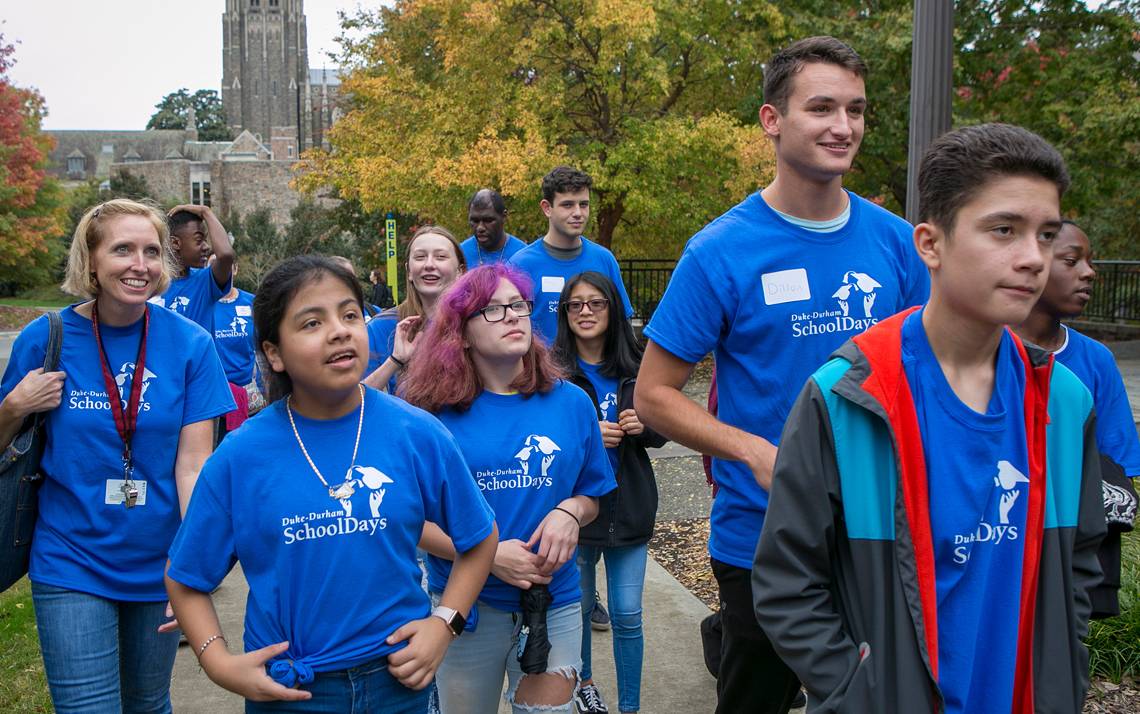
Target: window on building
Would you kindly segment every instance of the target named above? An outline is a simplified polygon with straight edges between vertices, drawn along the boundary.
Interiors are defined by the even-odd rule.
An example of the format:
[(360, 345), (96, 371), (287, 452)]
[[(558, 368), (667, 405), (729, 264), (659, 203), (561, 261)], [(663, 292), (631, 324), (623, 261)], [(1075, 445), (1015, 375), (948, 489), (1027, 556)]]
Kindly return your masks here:
[(194, 181), (192, 184), (192, 190), (191, 203), (197, 205), (211, 206), (211, 185), (209, 181)]
[(290, 144), (287, 148), (287, 154), (288, 158), (293, 158), (294, 156), (294, 146)]
[(253, 90), (253, 95), (258, 97), (259, 93), (259, 80), (254, 79)]
[(278, 7), (279, 3), (279, 0), (268, 0), (268, 3), (270, 7)]
[(274, 79), (271, 86), (272, 96), (275, 97), (277, 96), (278, 87), (278, 83), (276, 79)]
[(260, 4), (260, 0), (250, 0), (250, 7), (258, 7)]
[(81, 156), (74, 157), (69, 157), (67, 161), (67, 169), (69, 174), (74, 175), (83, 175), (85, 172), (85, 158)]

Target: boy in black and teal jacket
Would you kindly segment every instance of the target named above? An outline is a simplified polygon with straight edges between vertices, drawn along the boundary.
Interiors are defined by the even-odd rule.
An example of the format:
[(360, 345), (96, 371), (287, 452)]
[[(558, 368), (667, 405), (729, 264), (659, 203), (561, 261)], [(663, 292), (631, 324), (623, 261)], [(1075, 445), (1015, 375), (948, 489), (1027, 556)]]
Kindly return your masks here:
[(1088, 684), (1088, 653), (1082, 642), (1089, 615), (1088, 591), (1101, 577), (1095, 554), (1104, 529), (1092, 396), (1077, 378), (1044, 351), (1023, 343), (1005, 326), (1024, 321), (1047, 281), (1053, 239), (1061, 225), (1059, 200), (1069, 181), (1061, 156), (1038, 136), (1017, 127), (990, 124), (953, 131), (933, 143), (920, 169), (920, 223), (915, 229), (915, 247), (931, 273), (931, 296), (927, 305), (890, 317), (847, 343), (808, 381), (786, 424), (778, 453), (769, 509), (752, 569), (755, 607), (760, 624), (809, 692), (809, 712), (1079, 712)]

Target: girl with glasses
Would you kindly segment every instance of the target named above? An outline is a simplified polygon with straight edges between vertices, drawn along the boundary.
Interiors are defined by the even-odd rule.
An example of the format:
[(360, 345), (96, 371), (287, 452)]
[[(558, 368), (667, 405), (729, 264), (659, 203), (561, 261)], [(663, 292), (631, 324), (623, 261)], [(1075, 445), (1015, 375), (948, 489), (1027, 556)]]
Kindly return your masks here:
[[(495, 513), (500, 539), (489, 577), (469, 619), (475, 625), (453, 645), (441, 667), (438, 685), (443, 712), (480, 714), (496, 711), (505, 673), (508, 678), (506, 697), (517, 713), (534, 709), (569, 712), (580, 666), (582, 627), (578, 570), (573, 557), (581, 526), (595, 517), (598, 498), (616, 487), (590, 400), (582, 390), (563, 380), (542, 343), (533, 339), (531, 322), (532, 294), (528, 279), (511, 266), (499, 264), (480, 267), (461, 277), (443, 297), (419, 347), (434, 359), (414, 361), (401, 384), (401, 395), (412, 404), (436, 414), (457, 440), (474, 480)], [(435, 597), (453, 577), (451, 541), (429, 526), (421, 546), (429, 552), (429, 588)], [(524, 593), (545, 586), (551, 598), (543, 622), (524, 625)], [(541, 647), (542, 623), (549, 648), (544, 664), (518, 655)]]
[(647, 544), (653, 533), (658, 501), (656, 480), (646, 449), (662, 446), (667, 440), (641, 423), (633, 406), (634, 387), (642, 353), (613, 282), (600, 272), (587, 271), (571, 278), (561, 292), (554, 358), (569, 375), (569, 379), (588, 393), (595, 405), (598, 424), (619, 488), (599, 500), (599, 517), (581, 532), (577, 559), (581, 574), (583, 628), (581, 685), (576, 695), (578, 709), (585, 714), (603, 714), (608, 711), (592, 678), (589, 617), (595, 604), (595, 571), (598, 558), (605, 557), (608, 595), (618, 687), (618, 708), (623, 713), (640, 710), (640, 684), (643, 659), (642, 596), (647, 558)]

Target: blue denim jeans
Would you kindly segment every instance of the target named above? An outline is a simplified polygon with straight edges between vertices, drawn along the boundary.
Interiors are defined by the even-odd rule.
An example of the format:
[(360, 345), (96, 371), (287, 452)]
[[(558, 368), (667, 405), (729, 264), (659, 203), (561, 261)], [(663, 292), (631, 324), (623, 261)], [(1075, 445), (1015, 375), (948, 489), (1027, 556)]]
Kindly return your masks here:
[(42, 656), (53, 704), (58, 714), (81, 713), (168, 713), (172, 711), (169, 693), (171, 676), (179, 639), (178, 632), (159, 634), (156, 629), (165, 621), (166, 602), (123, 602), (33, 582), (32, 592)]
[(312, 699), (301, 701), (246, 702), (246, 714), (273, 713), (322, 714), (426, 714), (429, 710), (429, 701), (433, 686), (417, 691), (405, 687), (388, 672), (386, 658), (380, 658), (349, 669), (317, 673), (313, 682), (300, 687), (312, 693)]
[[(451, 644), (437, 675), (441, 709), (446, 714), (484, 714), (497, 711), (499, 702), (503, 696), (504, 673), (508, 681), (506, 698), (515, 714), (525, 714), (533, 711), (570, 713), (574, 711), (573, 699), (557, 706), (524, 705), (515, 703), (514, 696), (523, 674), (516, 655), (522, 621), (518, 614), (498, 610), (478, 601), (478, 623), (474, 632), (466, 632)], [(581, 615), (578, 603), (549, 610), (547, 614), (548, 635), (551, 647), (548, 657), (547, 673), (561, 673), (576, 683), (580, 662)], [(438, 594), (433, 593), (433, 603), (438, 601)]]
[(620, 712), (635, 712), (640, 710), (640, 692), (644, 647), (642, 620), (642, 598), (647, 558), (647, 544), (621, 547), (599, 547), (580, 545), (578, 549), (578, 564), (581, 575), (583, 628), (582, 649), (582, 680), (592, 678), (590, 616), (594, 607), (594, 595), (596, 588), (596, 564), (601, 556), (605, 558), (608, 607), (611, 619), (613, 648), (618, 687), (618, 708)]

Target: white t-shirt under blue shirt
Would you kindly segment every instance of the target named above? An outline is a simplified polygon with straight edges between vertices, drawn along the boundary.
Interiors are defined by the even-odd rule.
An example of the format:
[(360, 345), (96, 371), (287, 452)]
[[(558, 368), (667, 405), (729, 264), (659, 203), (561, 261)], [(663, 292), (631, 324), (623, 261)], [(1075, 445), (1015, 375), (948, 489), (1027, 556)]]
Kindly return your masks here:
[(1107, 456), (1122, 467), (1125, 475), (1131, 478), (1140, 475), (1140, 449), (1134, 417), (1120, 373), (1112, 353), (1103, 344), (1071, 328), (1064, 327), (1067, 336), (1065, 344), (1055, 352), (1055, 359), (1073, 371), (1092, 394), (1096, 413), (1096, 439), (1098, 451)]
[(509, 262), (528, 274), (534, 284), (534, 309), (531, 318), (536, 332), (549, 346), (557, 335), (557, 315), (560, 294), (567, 280), (580, 273), (587, 271), (596, 271), (608, 277), (615, 285), (624, 304), (627, 318), (632, 315), (633, 309), (622, 281), (617, 261), (609, 250), (589, 240), (583, 236), (581, 240), (582, 251), (577, 257), (567, 260), (556, 257), (548, 251), (542, 238), (515, 253)]
[(504, 244), (499, 250), (489, 251), (484, 251), (473, 234), (459, 245), (465, 257), (467, 269), (471, 270), (482, 265), (507, 262), (512, 256), (527, 245), (524, 241), (510, 234), (506, 234)]
[[(583, 390), (567, 382), (560, 382), (548, 393), (529, 396), (482, 392), (467, 411), (444, 410), (439, 418), (457, 439), (470, 470), (470, 476), (494, 511), (501, 541), (516, 539), (526, 542), (549, 512), (564, 499), (579, 495), (600, 497), (617, 487), (601, 438), (594, 406)], [(580, 601), (579, 572), (573, 557), (554, 573), (549, 588), (553, 598), (552, 609)], [(491, 574), (483, 588), (478, 600), (502, 611), (519, 611), (521, 591)], [(429, 555), (429, 589), (441, 593), (450, 571), (451, 562)]]
[(205, 268), (190, 268), (186, 277), (173, 279), (163, 295), (150, 298), (150, 302), (180, 314), (203, 327), (208, 333), (213, 334), (213, 305), (230, 291), (232, 279), (219, 288), (214, 278), (211, 266)]
[(250, 587), (246, 610), (244, 643), (246, 652), (286, 640), (291, 644), (282, 658), (300, 661), (318, 672), (345, 669), (381, 657), (407, 645), (386, 645), (385, 638), (406, 622), (428, 616), (431, 603), (423, 589), (415, 552), (425, 520), (437, 523), (464, 553), (492, 533), (493, 514), (469, 477), (455, 440), (434, 417), (386, 394), (366, 388), (364, 424), (355, 463), (350, 464), (358, 420), (357, 410), (333, 420), (311, 420), (294, 412), (297, 429), (314, 463), (332, 487), (351, 479), (355, 490), (346, 501), (334, 500), (308, 464), (294, 436), (282, 399), (272, 404), (227, 437), (203, 468), (183, 525), (170, 549), (170, 577), (186, 586), (209, 593), (221, 582), (237, 560)]
[[(719, 396), (719, 420), (777, 444), (788, 413), (806, 380), (844, 341), (902, 309), (925, 302), (929, 292), (929, 273), (913, 248), (911, 226), (902, 219), (848, 191), (851, 217), (843, 228), (826, 234), (803, 229), (777, 216), (757, 191), (704, 228), (689, 241), (645, 333), (654, 343), (683, 360), (694, 364), (715, 350)], [(713, 458), (712, 470), (720, 489), (712, 505), (709, 551), (714, 558), (735, 567), (750, 569), (769, 498), (744, 463)]]
[(985, 414), (980, 414), (962, 402), (952, 390), (929, 344), (919, 310), (907, 317), (902, 330), (902, 361), (914, 401), (925, 457), (936, 580), (939, 684), (948, 714), (1011, 711), (1017, 653), (1025, 524), (1029, 494), (1029, 473), (1025, 415), (1025, 368), (1010, 333), (1004, 330), (995, 363), (994, 388)]
[[(33, 581), (116, 600), (135, 601), (166, 601), (163, 577), (166, 553), (181, 520), (174, 468), (183, 426), (222, 415), (236, 408), (210, 336), (197, 325), (170, 311), (148, 306), (150, 321), (136, 433), (133, 439), (134, 479), (140, 483), (140, 504), (127, 509), (109, 481), (123, 479), (122, 447), (107, 397), (99, 352), (89, 318), (79, 315), (73, 306), (61, 310), (64, 336), (59, 368), (66, 374), (60, 406), (47, 413), (47, 442), (40, 470), (46, 475), (39, 494), (39, 512), (31, 551), (30, 576)], [(122, 398), (130, 394), (142, 325), (141, 319), (125, 327), (100, 326), (101, 337)], [(42, 366), (49, 331), (46, 315), (30, 324), (16, 339), (0, 390), (2, 400), (29, 371)]]

